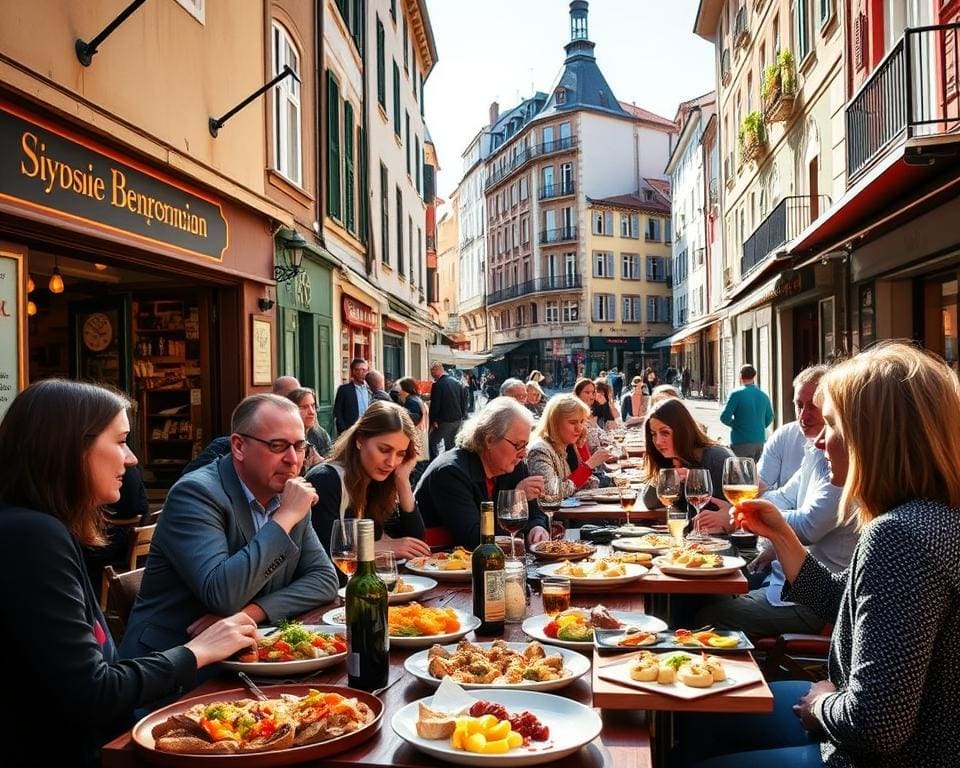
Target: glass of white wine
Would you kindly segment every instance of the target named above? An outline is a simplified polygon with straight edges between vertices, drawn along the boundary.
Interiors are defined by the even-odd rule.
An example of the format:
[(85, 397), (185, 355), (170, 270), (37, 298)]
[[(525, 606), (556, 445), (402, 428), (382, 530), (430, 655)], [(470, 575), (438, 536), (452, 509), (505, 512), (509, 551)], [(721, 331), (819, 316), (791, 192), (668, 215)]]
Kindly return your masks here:
[[(723, 473), (723, 492), (725, 496), (735, 509), (741, 502), (757, 498), (759, 494), (759, 486), (756, 465), (753, 459), (748, 457), (728, 457), (725, 461)], [(739, 521), (736, 527), (735, 534), (742, 534), (746, 533)]]
[(693, 540), (700, 540), (708, 537), (702, 532), (699, 520), (699, 515), (703, 508), (710, 500), (713, 494), (712, 479), (708, 470), (704, 469), (689, 469), (684, 484), (684, 494), (687, 502), (694, 507), (697, 515), (694, 519), (694, 529), (689, 538)]
[(680, 496), (682, 484), (682, 479), (680, 471), (674, 468), (666, 468), (660, 470), (658, 474), (656, 490), (659, 500), (666, 508), (666, 519), (668, 528), (679, 546), (683, 545), (683, 532), (686, 526), (687, 520), (686, 510), (675, 506)]
[(382, 551), (376, 553), (375, 560), (375, 569), (377, 574), (386, 585), (388, 593), (393, 593), (397, 585), (398, 579), (398, 572), (395, 554), (390, 551)]

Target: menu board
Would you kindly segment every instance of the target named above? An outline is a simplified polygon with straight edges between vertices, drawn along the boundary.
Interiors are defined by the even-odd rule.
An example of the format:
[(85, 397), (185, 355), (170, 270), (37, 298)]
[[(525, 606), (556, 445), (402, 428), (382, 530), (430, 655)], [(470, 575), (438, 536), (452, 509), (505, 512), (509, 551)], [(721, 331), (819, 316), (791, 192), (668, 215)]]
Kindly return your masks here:
[(24, 287), (23, 276), (23, 257), (19, 254), (6, 252), (0, 249), (0, 420), (25, 383), (23, 374), (24, 314), (20, 311)]

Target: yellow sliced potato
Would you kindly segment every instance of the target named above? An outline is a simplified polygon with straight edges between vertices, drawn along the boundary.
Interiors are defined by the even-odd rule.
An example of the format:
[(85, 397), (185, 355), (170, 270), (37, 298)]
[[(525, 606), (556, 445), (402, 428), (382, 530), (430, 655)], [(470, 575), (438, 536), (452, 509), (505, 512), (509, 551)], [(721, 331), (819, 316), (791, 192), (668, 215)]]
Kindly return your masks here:
[(487, 744), (487, 740), (483, 733), (473, 733), (468, 738), (466, 742), (466, 751), (477, 753), (484, 753)]
[(507, 739), (502, 739), (487, 741), (483, 749), (483, 754), (505, 754), (510, 749)]

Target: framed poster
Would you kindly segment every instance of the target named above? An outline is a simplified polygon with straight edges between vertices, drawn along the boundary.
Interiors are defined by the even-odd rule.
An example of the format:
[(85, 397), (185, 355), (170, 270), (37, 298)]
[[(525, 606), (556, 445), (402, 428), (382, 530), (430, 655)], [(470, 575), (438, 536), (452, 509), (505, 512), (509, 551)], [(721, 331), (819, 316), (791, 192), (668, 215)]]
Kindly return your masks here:
[(26, 384), (25, 326), (26, 312), (24, 261), (23, 254), (0, 248), (0, 420), (12, 401)]
[(253, 386), (270, 385), (273, 379), (272, 372), (272, 341), (271, 320), (266, 316), (252, 316), (252, 382)]

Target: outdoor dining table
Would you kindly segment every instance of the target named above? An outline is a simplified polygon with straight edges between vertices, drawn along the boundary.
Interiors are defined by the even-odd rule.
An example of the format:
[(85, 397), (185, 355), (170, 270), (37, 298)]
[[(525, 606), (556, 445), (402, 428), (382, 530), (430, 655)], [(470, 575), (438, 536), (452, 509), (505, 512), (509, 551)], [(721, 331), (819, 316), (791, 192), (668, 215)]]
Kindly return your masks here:
[[(573, 768), (652, 768), (663, 763), (666, 746), (671, 739), (671, 721), (639, 704), (629, 708), (597, 708), (602, 720), (602, 731), (596, 739), (572, 755), (549, 764)], [(389, 724), (393, 714), (407, 704), (432, 694), (433, 689), (405, 671), (404, 662), (411, 650), (394, 647), (390, 655), (390, 674), (387, 688), (379, 694), (384, 704), (384, 715), (379, 731), (358, 747), (302, 765), (341, 768), (364, 766), (371, 768), (438, 766), (447, 764), (418, 751), (395, 734)], [(734, 594), (746, 591), (746, 582), (741, 575), (691, 580), (667, 576), (653, 571), (639, 581), (594, 594), (574, 592), (573, 604), (586, 607), (602, 602), (608, 609), (635, 612), (645, 610), (648, 595), (688, 594), (692, 591)], [(150, 764), (133, 743), (127, 732), (104, 746), (101, 756), (103, 768), (133, 768)], [(430, 606), (448, 606), (468, 612), (472, 612), (472, 597), (469, 582), (442, 582), (420, 603)], [(592, 707), (596, 693), (595, 683), (589, 673), (555, 693)], [(243, 687), (233, 675), (225, 673), (207, 681), (185, 695), (183, 699)], [(337, 665), (297, 681), (316, 686), (347, 684), (345, 665)], [(542, 615), (544, 607), (534, 579), (527, 615)], [(758, 702), (756, 711), (762, 711), (765, 700), (772, 709), (772, 699), (764, 683), (750, 689)], [(509, 641), (527, 641), (520, 623), (507, 623), (503, 638)], [(318, 624), (331, 605), (325, 605), (301, 616), (305, 623)], [(657, 751), (661, 758), (655, 763), (650, 734), (658, 727), (663, 730), (663, 741)], [(699, 711), (716, 711), (720, 701), (731, 699), (732, 693), (706, 697), (714, 702)], [(494, 639), (478, 636), (477, 641)], [(691, 705), (677, 708), (690, 711)]]

